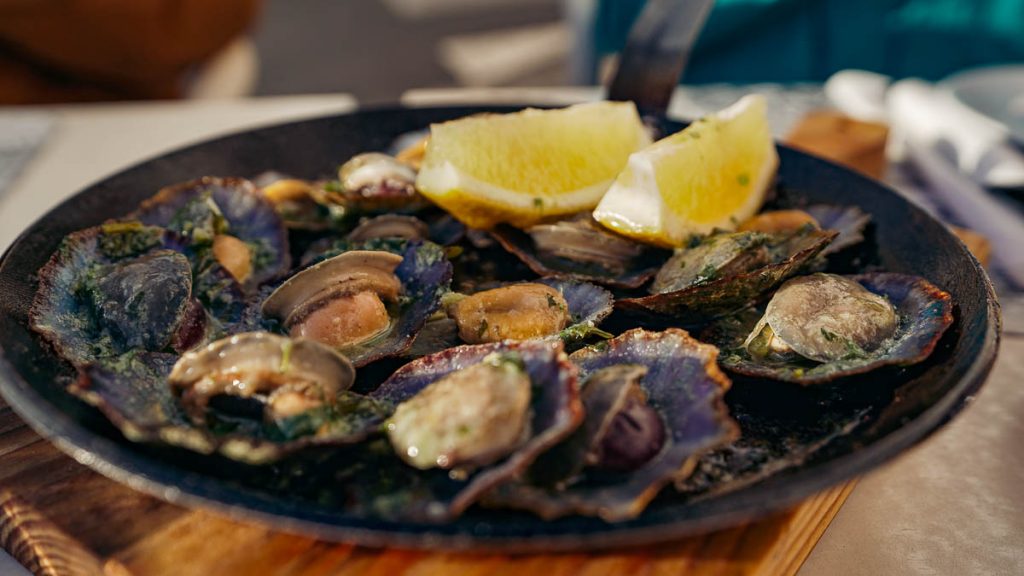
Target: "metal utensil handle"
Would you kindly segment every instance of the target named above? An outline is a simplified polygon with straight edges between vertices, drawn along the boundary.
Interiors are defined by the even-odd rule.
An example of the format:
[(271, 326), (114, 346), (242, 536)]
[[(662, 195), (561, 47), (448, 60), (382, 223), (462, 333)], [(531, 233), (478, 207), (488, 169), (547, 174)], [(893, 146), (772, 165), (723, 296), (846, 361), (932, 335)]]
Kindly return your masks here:
[(620, 56), (618, 67), (609, 87), (607, 99), (618, 101), (633, 101), (644, 115), (663, 115), (667, 109), (672, 95), (689, 57), (692, 48), (715, 0), (649, 0), (630, 30), (626, 44)]

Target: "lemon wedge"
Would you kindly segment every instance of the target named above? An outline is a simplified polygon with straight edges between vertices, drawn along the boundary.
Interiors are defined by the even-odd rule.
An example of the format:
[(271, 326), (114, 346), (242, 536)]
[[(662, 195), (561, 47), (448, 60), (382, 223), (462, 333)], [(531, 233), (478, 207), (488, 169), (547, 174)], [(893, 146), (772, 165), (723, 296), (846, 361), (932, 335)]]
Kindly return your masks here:
[(516, 113), (478, 115), (433, 125), (416, 184), (421, 193), (470, 227), (489, 228), (502, 222), (525, 228), (543, 219), (593, 209), (625, 165), (630, 155), (651, 142), (633, 103), (595, 102), (551, 110), (527, 109)]
[(691, 235), (708, 233), (715, 229), (731, 230), (758, 211), (772, 182), (778, 166), (778, 157), (767, 122), (765, 98), (760, 95), (748, 95), (729, 107), (695, 122), (683, 130), (667, 137), (631, 155), (625, 168), (602, 199), (593, 214), (595, 219), (611, 230), (638, 240), (669, 247), (685, 245)]

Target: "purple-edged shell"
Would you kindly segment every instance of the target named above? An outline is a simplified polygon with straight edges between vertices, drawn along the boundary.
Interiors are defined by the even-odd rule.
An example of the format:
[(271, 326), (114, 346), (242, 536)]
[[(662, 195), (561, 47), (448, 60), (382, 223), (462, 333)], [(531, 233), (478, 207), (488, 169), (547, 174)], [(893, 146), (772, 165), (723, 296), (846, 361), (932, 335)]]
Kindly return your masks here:
[(808, 206), (805, 210), (818, 224), (821, 229), (836, 231), (838, 234), (832, 242), (822, 251), (822, 255), (832, 254), (858, 244), (864, 240), (864, 230), (871, 221), (871, 217), (856, 206), (848, 206), (821, 204)]
[[(219, 453), (231, 459), (251, 464), (265, 464), (311, 446), (336, 446), (358, 443), (377, 432), (383, 416), (382, 407), (369, 398), (346, 390), (351, 382), (341, 382), (333, 403), (273, 421), (262, 420), (260, 411), (254, 411), (251, 404), (234, 397), (221, 396), (211, 400), (212, 409), (205, 423), (197, 423), (173, 391), (167, 380), (178, 359), (177, 355), (135, 350), (119, 356), (100, 359), (79, 368), (79, 380), (69, 387), (71, 392), (102, 411), (130, 440), (137, 442), (160, 442), (181, 447), (204, 454)], [(219, 353), (215, 346), (224, 345), (221, 340), (194, 354)], [(264, 360), (280, 362), (280, 355), (266, 354)], [(248, 336), (240, 335), (226, 340), (231, 341)], [(324, 348), (323, 353), (329, 357), (334, 354)], [(278, 374), (287, 374), (287, 367)]]
[(373, 400), (392, 409), (413, 397), (431, 384), (459, 370), (478, 364), (492, 354), (510, 355), (520, 360), (531, 382), (529, 436), (511, 454), (490, 465), (470, 471), (453, 472), (437, 469), (417, 470), (403, 463), (393, 452), (390, 446), (365, 445), (365, 457), (374, 460), (373, 465), (355, 470), (347, 481), (347, 489), (353, 491), (351, 500), (367, 511), (389, 518), (433, 522), (446, 521), (458, 516), (484, 493), (508, 481), (528, 467), (537, 456), (570, 434), (582, 421), (582, 410), (578, 394), (577, 371), (565, 354), (560, 341), (525, 341), (462, 346), (416, 360), (402, 367), (370, 395)]
[(245, 306), (240, 288), (224, 270), (215, 264), (199, 273), (194, 272), (184, 247), (176, 236), (161, 228), (130, 222), (110, 223), (70, 234), (39, 273), (40, 284), (30, 310), (30, 325), (51, 343), (60, 355), (76, 365), (100, 358), (119, 355), (134, 349), (156, 352), (187, 349), (240, 320)]
[(536, 281), (551, 287), (560, 292), (567, 304), (572, 323), (559, 333), (558, 337), (568, 344), (579, 342), (594, 334), (610, 337), (610, 335), (598, 329), (601, 322), (612, 312), (614, 301), (611, 293), (600, 287), (590, 283), (552, 278), (543, 278)]
[(369, 250), (374, 251), (379, 250), (399, 254), (405, 250), (408, 244), (408, 240), (400, 238), (375, 238), (363, 241), (356, 241), (340, 238), (325, 238), (311, 244), (301, 257), (299, 267), (303, 269), (322, 261), (353, 250)]
[(943, 334), (953, 321), (951, 296), (921, 277), (894, 273), (871, 273), (846, 277), (860, 284), (870, 292), (885, 297), (895, 309), (897, 320), (895, 333), (872, 350), (852, 349), (849, 355), (827, 362), (817, 362), (797, 356), (754, 358), (743, 345), (764, 311), (750, 310), (716, 322), (702, 334), (702, 338), (719, 346), (723, 351), (718, 363), (726, 370), (739, 374), (797, 383), (803, 385), (818, 384), (892, 365), (905, 366), (923, 361), (930, 355)]
[[(666, 435), (661, 451), (638, 468), (627, 472), (612, 472), (587, 469), (575, 476), (558, 478), (551, 470), (568, 473), (579, 467), (572, 465), (587, 448), (568, 440), (539, 458), (519, 482), (499, 486), (487, 496), (487, 504), (528, 509), (545, 518), (576, 514), (599, 516), (608, 521), (621, 521), (636, 517), (666, 484), (690, 474), (698, 457), (738, 437), (738, 428), (729, 416), (723, 398), (731, 382), (716, 366), (717, 348), (696, 341), (680, 328), (659, 332), (633, 329), (612, 340), (581, 350), (571, 355), (570, 360), (578, 366), (583, 381), (600, 369), (621, 365), (637, 365), (647, 369), (640, 382), (649, 404), (663, 419)], [(604, 417), (598, 413), (586, 417)]]
[(506, 250), (517, 257), (538, 275), (559, 277), (596, 283), (619, 288), (638, 288), (653, 276), (669, 255), (668, 251), (633, 241), (606, 230), (592, 220), (588, 214), (583, 218), (578, 217), (536, 226), (526, 231), (503, 225), (497, 227), (490, 232)]
[(589, 466), (629, 471), (638, 468), (656, 455), (663, 448), (666, 434), (663, 418), (646, 402), (647, 398), (640, 383), (648, 371), (647, 367), (639, 364), (617, 364), (591, 372), (581, 384), (581, 398), (584, 409), (584, 422), (565, 440), (539, 457), (527, 475), (531, 485), (559, 490)]
[(195, 249), (213, 246), (218, 236), (226, 235), (238, 239), (248, 247), (250, 258), (250, 271), (243, 281), (247, 288), (253, 288), (283, 273), (291, 266), (286, 228), (274, 207), (247, 179), (205, 177), (164, 188), (151, 198), (143, 202), (137, 211), (129, 216), (146, 224), (164, 227), (183, 236)]
[(291, 230), (298, 230), (312, 232), (319, 232), (342, 227), (346, 223), (344, 207), (333, 204), (326, 200), (327, 193), (324, 189), (325, 183), (321, 181), (309, 181), (295, 178), (276, 172), (265, 172), (253, 177), (252, 182), (259, 188), (260, 194), (270, 202), (286, 227)]
[[(401, 355), (408, 350), (427, 321), (440, 305), (441, 298), (449, 289), (453, 269), (442, 248), (430, 242), (384, 239), (360, 243), (344, 241), (318, 252), (309, 258), (311, 265), (290, 278), (265, 300), (263, 306), (265, 312), (276, 307), (270, 305), (284, 287), (298, 283), (312, 283), (308, 292), (317, 298), (332, 287), (324, 285), (319, 272), (329, 260), (357, 251), (385, 252), (401, 256), (401, 260), (392, 271), (400, 286), (397, 302), (389, 304), (387, 313), (391, 320), (385, 331), (366, 341), (348, 345), (339, 350), (359, 368), (381, 358)], [(344, 286), (339, 286), (339, 293), (344, 292)], [(282, 321), (286, 318), (274, 318)]]
[(655, 323), (666, 324), (677, 323), (686, 326), (699, 325), (741, 309), (775, 288), (788, 278), (796, 273), (827, 246), (836, 235), (835, 231), (825, 231), (806, 228), (790, 235), (776, 235), (774, 240), (767, 244), (768, 263), (745, 272), (719, 277), (710, 272), (695, 283), (681, 289), (642, 297), (620, 299), (615, 302), (616, 308), (646, 317)]

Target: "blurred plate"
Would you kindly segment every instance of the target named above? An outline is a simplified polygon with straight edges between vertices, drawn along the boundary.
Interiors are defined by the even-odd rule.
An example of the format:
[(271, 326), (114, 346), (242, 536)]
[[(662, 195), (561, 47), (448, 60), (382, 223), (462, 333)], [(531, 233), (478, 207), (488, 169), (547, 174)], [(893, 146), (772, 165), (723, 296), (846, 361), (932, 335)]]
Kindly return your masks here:
[(1024, 146), (1024, 64), (987, 67), (958, 73), (942, 81), (940, 85), (948, 90), (961, 102), (967, 106), (1005, 126), (1014, 140)]

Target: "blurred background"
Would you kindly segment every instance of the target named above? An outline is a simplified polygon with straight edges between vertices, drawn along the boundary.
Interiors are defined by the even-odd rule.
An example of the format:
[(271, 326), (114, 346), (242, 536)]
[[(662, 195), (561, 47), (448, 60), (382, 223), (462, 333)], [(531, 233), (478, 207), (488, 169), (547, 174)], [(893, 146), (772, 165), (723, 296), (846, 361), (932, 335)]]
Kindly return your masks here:
[(569, 56), (573, 42), (569, 23), (565, 15), (569, 2), (558, 0), (268, 0), (252, 36), (262, 68), (254, 93), (268, 95), (320, 92), (349, 92), (363, 102), (395, 101), (407, 89), (428, 87), (526, 85), (540, 86), (569, 84)]
[(51, 4), (26, 0), (0, 0), (0, 103), (15, 104), (188, 97), (227, 97), (346, 92), (365, 102), (395, 101), (408, 88), (471, 85), (561, 85), (569, 82), (568, 60), (573, 42), (567, 13), (574, 3), (561, 0), (220, 0), (211, 3), (204, 0), (70, 0), (55, 10)]
[[(28, 0), (0, 0), (0, 103), (19, 104), (52, 102), (348, 92), (363, 102), (395, 101), (406, 89), (463, 86), (554, 86), (596, 83), (621, 45), (644, 0), (217, 0), (67, 0), (55, 9), (51, 3)], [(985, 64), (1024, 61), (1024, 0), (718, 0), (696, 47), (684, 83), (821, 82), (840, 69), (859, 68), (897, 77), (916, 76), (935, 81), (958, 70)]]

